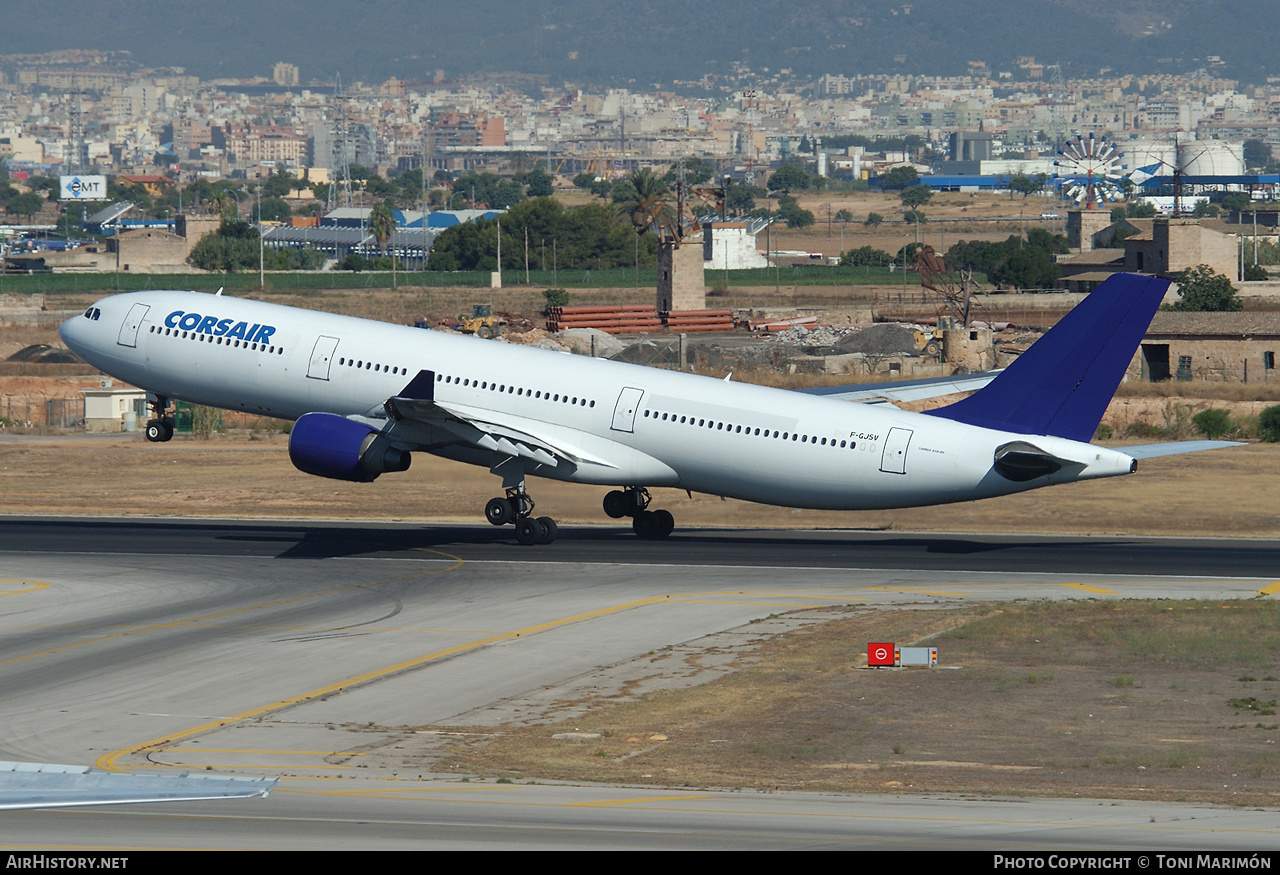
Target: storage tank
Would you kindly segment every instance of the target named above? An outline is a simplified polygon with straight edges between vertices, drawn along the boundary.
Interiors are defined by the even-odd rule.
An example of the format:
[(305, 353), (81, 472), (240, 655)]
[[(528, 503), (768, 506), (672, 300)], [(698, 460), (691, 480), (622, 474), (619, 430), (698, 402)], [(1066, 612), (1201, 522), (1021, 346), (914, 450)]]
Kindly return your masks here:
[(1176, 150), (1173, 142), (1145, 139), (1139, 139), (1126, 142), (1118, 141), (1121, 154), (1121, 176), (1130, 176), (1136, 185), (1151, 177), (1171, 175), (1176, 159)]
[(1240, 175), (1244, 174), (1243, 144), (1217, 140), (1195, 140), (1178, 144), (1179, 165), (1188, 176), (1217, 176)]

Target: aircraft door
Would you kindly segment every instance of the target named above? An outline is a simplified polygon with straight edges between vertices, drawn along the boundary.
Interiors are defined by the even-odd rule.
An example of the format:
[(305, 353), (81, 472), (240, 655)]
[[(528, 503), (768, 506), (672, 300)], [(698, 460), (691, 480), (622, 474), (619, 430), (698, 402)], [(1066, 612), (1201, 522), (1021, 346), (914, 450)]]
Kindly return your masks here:
[(330, 379), (330, 369), (333, 355), (339, 342), (339, 338), (321, 335), (318, 339), (313, 349), (310, 360), (307, 374), (308, 378), (327, 381)]
[(891, 428), (886, 437), (880, 470), (887, 473), (905, 474), (905, 468), (907, 452), (913, 433), (912, 429)]
[(633, 433), (635, 416), (644, 391), (640, 388), (627, 387), (622, 389), (614, 410), (611, 429), (622, 432)]
[(142, 303), (134, 303), (122, 324), (118, 338), (118, 345), (132, 348), (136, 348), (137, 334), (141, 324), (149, 311), (150, 306)]

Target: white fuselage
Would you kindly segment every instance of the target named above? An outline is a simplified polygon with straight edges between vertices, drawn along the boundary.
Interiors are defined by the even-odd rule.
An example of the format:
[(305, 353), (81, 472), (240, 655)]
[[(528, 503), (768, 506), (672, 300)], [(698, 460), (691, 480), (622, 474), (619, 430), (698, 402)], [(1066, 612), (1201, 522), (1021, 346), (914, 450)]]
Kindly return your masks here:
[[(578, 464), (551, 466), (526, 461), (529, 475), (612, 486), (669, 486), (777, 505), (829, 509), (865, 509), (924, 505), (989, 497), (1055, 483), (1129, 473), (1134, 461), (1123, 453), (1056, 437), (1011, 434), (881, 405), (870, 405), (234, 298), (188, 292), (158, 291), (114, 295), (95, 303), (96, 317), (74, 317), (61, 328), (71, 350), (102, 370), (158, 396), (287, 419), (318, 411), (387, 425), (381, 406), (422, 371), (435, 372), (434, 400), (459, 416), (512, 428), (576, 450)], [(1025, 482), (1007, 480), (992, 467), (995, 450), (1014, 441), (1027, 442), (1068, 464), (1055, 473)], [(431, 428), (403, 429), (399, 435), (412, 448), (492, 468), (503, 461), (492, 449), (435, 439)]]

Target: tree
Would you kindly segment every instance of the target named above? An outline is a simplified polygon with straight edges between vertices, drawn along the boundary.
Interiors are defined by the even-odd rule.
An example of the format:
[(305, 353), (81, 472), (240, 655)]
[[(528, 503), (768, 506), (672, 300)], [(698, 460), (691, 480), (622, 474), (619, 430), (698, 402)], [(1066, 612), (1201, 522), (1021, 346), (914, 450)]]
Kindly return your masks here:
[(1264, 168), (1272, 161), (1272, 151), (1269, 145), (1259, 139), (1246, 139), (1243, 145), (1243, 160), (1247, 168)]
[(1209, 439), (1214, 441), (1231, 430), (1232, 424), (1229, 413), (1225, 410), (1211, 408), (1201, 412), (1192, 417), (1192, 422), (1196, 429)]
[(39, 213), (43, 207), (45, 199), (35, 192), (27, 192), (13, 196), (7, 201), (6, 208), (7, 212), (14, 215), (25, 216), (29, 222), (31, 217)]
[(370, 216), (370, 229), (374, 236), (380, 252), (386, 253), (387, 246), (396, 228), (396, 222), (390, 204), (384, 200), (373, 207)]
[(928, 204), (933, 196), (933, 190), (929, 185), (921, 183), (909, 186), (900, 191), (900, 198), (902, 205), (913, 209)]
[(1011, 252), (987, 274), (991, 280), (1004, 287), (1023, 289), (1035, 289), (1051, 287), (1060, 276), (1060, 268), (1053, 260), (1051, 255), (1043, 249), (1028, 246), (1022, 249), (1016, 249)]
[(1038, 173), (1030, 177), (1022, 173), (1018, 173), (1009, 179), (1010, 198), (1016, 193), (1022, 194), (1025, 200), (1028, 195), (1042, 191), (1049, 178), (1043, 173)]
[(768, 179), (768, 184), (771, 190), (787, 192), (806, 189), (810, 187), (811, 183), (809, 176), (800, 166), (792, 163), (787, 163), (780, 166)]
[(1153, 204), (1146, 203), (1129, 203), (1126, 208), (1126, 218), (1137, 218), (1141, 219), (1154, 218), (1157, 212)]
[(917, 209), (909, 209), (903, 212), (903, 221), (907, 223), (926, 224), (927, 220), (925, 214), (921, 211)]
[(883, 215), (876, 212), (869, 212), (863, 224), (868, 227), (876, 227), (883, 223), (884, 219)]
[(881, 177), (884, 188), (890, 190), (901, 190), (919, 183), (919, 175), (914, 166), (908, 165), (903, 165), (890, 170)]
[(259, 219), (263, 221), (287, 222), (293, 214), (292, 210), (282, 198), (276, 197), (270, 197), (260, 200)]
[(553, 177), (539, 167), (537, 167), (521, 175), (522, 179), (516, 180), (524, 183), (527, 187), (527, 197), (545, 197), (553, 195)]
[(843, 254), (840, 262), (841, 266), (870, 266), (883, 267), (893, 262), (893, 256), (888, 252), (868, 246), (850, 250)]
[(637, 234), (642, 234), (654, 226), (673, 228), (676, 221), (675, 211), (671, 205), (672, 191), (663, 178), (655, 176), (647, 167), (631, 171), (615, 186), (612, 195), (613, 203), (618, 214), (628, 216)]
[(1233, 192), (1223, 197), (1221, 203), (1222, 208), (1226, 210), (1240, 212), (1249, 210), (1251, 206), (1251, 200), (1247, 194), (1237, 192)]
[(1280, 404), (1266, 408), (1259, 416), (1258, 423), (1259, 435), (1264, 442), (1280, 442)]
[(816, 220), (812, 212), (802, 209), (794, 199), (785, 198), (780, 201), (778, 215), (790, 228), (802, 228), (814, 225)]
[(726, 208), (729, 213), (742, 215), (748, 213), (756, 207), (755, 198), (767, 196), (767, 192), (759, 187), (746, 185), (738, 183), (730, 183), (726, 193)]
[(1242, 311), (1242, 304), (1235, 289), (1228, 278), (1213, 271), (1211, 267), (1203, 264), (1183, 271), (1177, 277), (1180, 300), (1169, 307), (1178, 311), (1215, 312)]

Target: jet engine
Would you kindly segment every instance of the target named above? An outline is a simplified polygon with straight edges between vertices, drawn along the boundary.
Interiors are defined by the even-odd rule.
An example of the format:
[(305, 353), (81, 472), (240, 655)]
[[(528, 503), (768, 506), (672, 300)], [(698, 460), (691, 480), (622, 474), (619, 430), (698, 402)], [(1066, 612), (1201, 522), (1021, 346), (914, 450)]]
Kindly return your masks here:
[(290, 434), (289, 451), (291, 462), (301, 471), (318, 476), (356, 482), (371, 482), (383, 473), (408, 470), (411, 462), (411, 452), (392, 443), (383, 433), (365, 424), (328, 413), (308, 413), (297, 420)]

